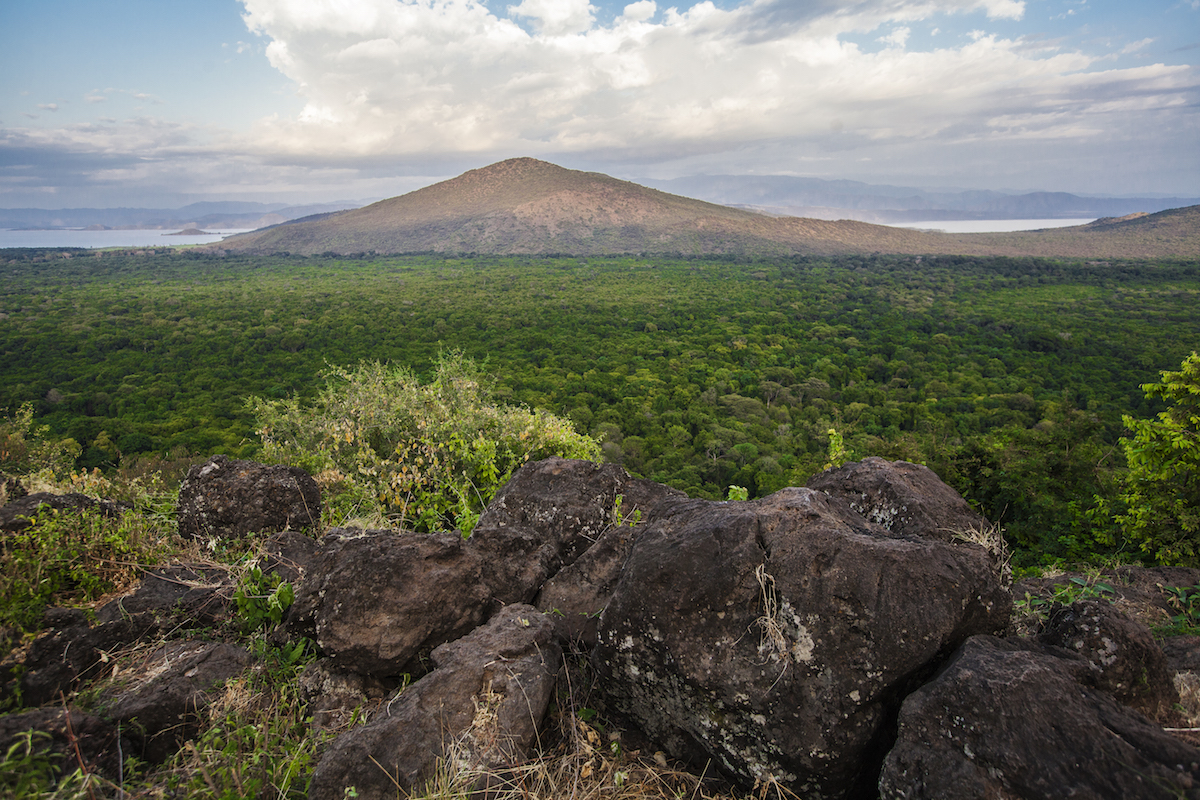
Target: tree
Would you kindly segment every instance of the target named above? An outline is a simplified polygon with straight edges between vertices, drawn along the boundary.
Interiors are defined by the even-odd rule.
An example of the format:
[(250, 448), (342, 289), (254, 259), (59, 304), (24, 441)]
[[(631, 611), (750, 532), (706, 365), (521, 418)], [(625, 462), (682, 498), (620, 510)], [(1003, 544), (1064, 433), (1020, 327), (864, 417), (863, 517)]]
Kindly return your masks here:
[(521, 464), (555, 455), (596, 460), (600, 453), (598, 442), (575, 432), (570, 422), (543, 411), (494, 403), (484, 375), (471, 360), (457, 352), (438, 358), (433, 382), (423, 385), (410, 370), (367, 361), (352, 369), (330, 368), (325, 386), (312, 406), (302, 406), (298, 400), (249, 399), (268, 458), (308, 469), (324, 484), (341, 487), (369, 508), (359, 508), (360, 517), (378, 513), (397, 523), (424, 532), (457, 528), (468, 536), (484, 507)]
[(1116, 516), (1129, 538), (1161, 564), (1194, 565), (1200, 562), (1200, 355), (1194, 352), (1183, 361), (1179, 372), (1162, 372), (1162, 382), (1141, 385), (1147, 398), (1160, 398), (1170, 404), (1166, 410), (1149, 420), (1123, 416), (1124, 423), (1134, 436), (1121, 440), (1129, 470), (1120, 499), (1126, 506), (1126, 513)]

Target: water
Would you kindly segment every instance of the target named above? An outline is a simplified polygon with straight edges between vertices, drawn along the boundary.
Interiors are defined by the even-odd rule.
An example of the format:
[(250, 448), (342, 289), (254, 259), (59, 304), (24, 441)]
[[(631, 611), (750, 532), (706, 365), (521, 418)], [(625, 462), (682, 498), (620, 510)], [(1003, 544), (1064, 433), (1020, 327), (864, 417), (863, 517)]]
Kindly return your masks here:
[(940, 231), (952, 233), (1011, 232), (1077, 226), (1093, 222), (1096, 218), (1084, 219), (1016, 219), (994, 220), (946, 220), (888, 223), (892, 227), (898, 227)]
[(209, 235), (195, 236), (184, 236), (166, 235), (178, 232), (173, 230), (0, 230), (0, 248), (98, 248), (121, 247), (159, 247), (215, 243), (232, 234), (245, 232), (245, 229), (212, 231)]

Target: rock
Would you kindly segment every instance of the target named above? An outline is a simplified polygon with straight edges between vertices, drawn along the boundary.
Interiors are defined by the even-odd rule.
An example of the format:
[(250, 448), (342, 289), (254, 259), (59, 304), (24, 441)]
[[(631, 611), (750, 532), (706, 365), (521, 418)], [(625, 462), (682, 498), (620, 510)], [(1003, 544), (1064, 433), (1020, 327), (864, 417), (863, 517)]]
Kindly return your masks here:
[(466, 635), (485, 620), (493, 607), (490, 588), (483, 581), (482, 561), (457, 533), (419, 534), (377, 530), (333, 529), (321, 541), (321, 548), (296, 590), (296, 598), (285, 619), (289, 636), (312, 638), (337, 669), (383, 677), (423, 671), (418, 660), (440, 644)]
[(23, 712), (0, 716), (0, 754), (7, 753), (14, 744), (18, 744), (17, 759), (23, 758), (27, 751), (20, 743), (25, 733), (31, 731), (35, 732), (32, 739), (33, 753), (47, 753), (60, 778), (67, 776), (80, 769), (87, 773), (96, 773), (114, 781), (120, 779), (121, 753), (130, 749), (129, 743), (120, 741), (117, 729), (113, 724), (98, 717), (72, 708), (38, 708)]
[(897, 536), (819, 490), (790, 488), (753, 502), (679, 501), (641, 532), (599, 625), (599, 641), (591, 658), (611, 708), (633, 720), (673, 756), (701, 765), (711, 758), (739, 782), (775, 781), (804, 797), (843, 797), (871, 790), (886, 743), (888, 720), (905, 695), (971, 634), (1002, 630), (1007, 623), (1012, 598), (1000, 586), (989, 555), (979, 546)]
[(128, 687), (108, 698), (106, 716), (124, 724), (124, 729), (141, 743), (141, 757), (154, 762), (164, 761), (178, 750), (182, 742), (198, 733), (202, 713), (226, 680), (237, 676), (250, 665), (251, 655), (243, 648), (223, 643), (187, 641), (168, 644), (153, 651), (130, 673), (124, 674)]
[(1186, 635), (1188, 636), (1174, 636), (1168, 637), (1162, 641), (1160, 647), (1166, 661), (1168, 671), (1172, 673), (1185, 672), (1195, 672), (1200, 673), (1200, 636)]
[(1081, 655), (1095, 670), (1091, 685), (1108, 693), (1119, 702), (1137, 709), (1152, 717), (1157, 717), (1169, 711), (1179, 699), (1163, 653), (1147, 628), (1133, 621), (1106, 601), (1084, 600), (1065, 606), (1057, 606), (1051, 612), (1044, 629), (1036, 638), (1042, 643), (1067, 649)]
[(292, 531), (285, 531), (272, 536), (264, 543), (265, 557), (261, 566), (264, 574), (277, 573), (283, 581), (294, 583), (299, 581), (320, 550), (320, 544), (311, 536)]
[(123, 620), (94, 628), (88, 623), (86, 611), (80, 609), (49, 609), (46, 614), (47, 630), (36, 638), (25, 651), (15, 651), (6, 659), (2, 673), (7, 677), (0, 689), (0, 698), (8, 698), (19, 693), (22, 705), (35, 706), (54, 703), (87, 681), (95, 679), (107, 673), (109, 656), (146, 633), (150, 624), (132, 620)]
[(113, 599), (99, 607), (96, 613), (96, 621), (102, 625), (128, 619), (148, 623), (153, 622), (159, 627), (174, 627), (182, 621), (189, 627), (202, 627), (219, 623), (227, 619), (230, 612), (233, 585), (225, 568), (179, 565), (150, 570), (138, 586), (130, 593)]
[(321, 511), (320, 489), (309, 474), (296, 467), (269, 466), (246, 460), (232, 460), (222, 455), (215, 455), (205, 464), (191, 467), (181, 486), (177, 510), (179, 531), (182, 536), (193, 538), (239, 538), (251, 533), (280, 531), (285, 529), (304, 530), (319, 527)]
[(627, 526), (612, 526), (599, 537), (595, 544), (544, 584), (537, 597), (536, 606), (551, 616), (559, 641), (577, 643), (589, 648), (596, 643), (600, 613), (605, 609), (618, 583), (639, 531)]
[(59, 512), (77, 512), (96, 508), (103, 516), (115, 517), (132, 507), (127, 503), (95, 499), (79, 493), (70, 493), (59, 495), (43, 492), (32, 494), (27, 494), (0, 507), (0, 531), (16, 532), (30, 527), (32, 518), (36, 517), (42, 505)]
[(922, 536), (951, 542), (954, 533), (983, 530), (992, 527), (987, 520), (972, 509), (966, 501), (927, 467), (903, 461), (890, 462), (878, 457), (871, 457), (823, 472), (810, 479), (807, 485), (846, 502), (863, 516), (897, 534)]
[(553, 639), (553, 626), (547, 618), (531, 606), (513, 605), (501, 609), (489, 622), (462, 639), (437, 647), (431, 656), (435, 669), (380, 708), (379, 717), (338, 737), (330, 745), (312, 775), (309, 800), (342, 800), (346, 787), (354, 786), (359, 798), (380, 800), (421, 791), (437, 772), (440, 759), (454, 774), (483, 777), (490, 770), (502, 769), (522, 759), (536, 739), (537, 729), (551, 698), (561, 655)]
[(661, 504), (686, 497), (681, 492), (653, 482), (634, 479), (617, 466), (555, 457), (522, 466), (494, 497), (471, 535), (471, 546), (482, 555), (487, 579), (501, 603), (531, 602), (546, 581), (587, 551), (613, 524), (617, 495), (622, 495), (621, 514), (627, 520), (652, 518)]
[(338, 728), (350, 722), (355, 709), (373, 701), (381, 700), (396, 689), (396, 682), (384, 680), (336, 669), (328, 659), (318, 659), (307, 666), (299, 676), (298, 683), (302, 698), (311, 714), (313, 731), (329, 728)]
[(1004, 798), (1038, 800), (1049, 797), (1124, 798), (1196, 797), (1200, 792), (1200, 751), (1176, 739), (1138, 713), (1122, 707), (1105, 694), (1088, 688), (1078, 681), (1091, 670), (1085, 663), (1065, 660), (1035, 646), (981, 636), (970, 638), (937, 678), (905, 699), (900, 715), (898, 741), (886, 758), (879, 785), (880, 797), (890, 800)]

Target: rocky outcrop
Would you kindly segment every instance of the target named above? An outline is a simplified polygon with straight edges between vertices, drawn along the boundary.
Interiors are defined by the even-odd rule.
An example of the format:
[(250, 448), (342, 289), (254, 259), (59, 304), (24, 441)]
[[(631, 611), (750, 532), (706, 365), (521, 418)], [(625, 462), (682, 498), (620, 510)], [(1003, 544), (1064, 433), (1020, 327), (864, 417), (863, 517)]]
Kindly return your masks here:
[(1179, 699), (1164, 654), (1147, 629), (1116, 609), (1111, 603), (1097, 600), (1085, 600), (1052, 609), (1044, 629), (1036, 638), (1043, 643), (1064, 648), (1082, 656), (1092, 669), (1090, 684), (1105, 692), (1119, 702), (1138, 709), (1152, 717), (1163, 716)]
[[(989, 637), (1007, 629), (1012, 597), (1004, 585), (1003, 553), (953, 534), (994, 529), (924, 467), (875, 459), (822, 473), (809, 488), (790, 488), (751, 502), (710, 502), (632, 477), (617, 467), (555, 458), (522, 466), (483, 514), (472, 536), (333, 528), (320, 539), (301, 533), (289, 509), (314, 507), (287, 473), (218, 457), (197, 472), (181, 515), (207, 538), (285, 527), (265, 541), (257, 566), (295, 585), (295, 602), (267, 641), (298, 653), (295, 643), (307, 636), (319, 652), (297, 681), (315, 729), (336, 731), (354, 717), (368, 721), (335, 735), (313, 773), (312, 798), (342, 798), (352, 785), (362, 798), (418, 792), (431, 778), (452, 773), (484, 794), (508, 767), (529, 755), (553, 691), (564, 645), (590, 659), (594, 706), (664, 754), (717, 769), (735, 783), (813, 798), (901, 797), (1039, 797), (1066, 786), (1082, 796), (1151, 796), (1147, 786), (1196, 796), (1200, 751), (1167, 735), (1137, 710), (1162, 715), (1174, 700), (1171, 671), (1200, 663), (1194, 643), (1176, 642), (1169, 663), (1146, 629), (1114, 610), (1144, 608), (1166, 620), (1171, 606), (1162, 585), (1194, 585), (1200, 573), (1127, 570), (1094, 586), (1058, 579), (1115, 601), (1052, 607), (1034, 639)], [(95, 610), (51, 610), (47, 631), (0, 663), (0, 696), (56, 705), (90, 683), (91, 711), (136, 740), (121, 747), (150, 760), (165, 759), (206, 722), (204, 709), (256, 658), (236, 645), (198, 640), (195, 628), (234, 640), (231, 569), (176, 565), (149, 572), (138, 589)], [(1065, 590), (1047, 582), (1021, 591), (1063, 599)], [(165, 638), (135, 664), (128, 645)], [(57, 718), (48, 710), (34, 721), (51, 733)]]
[(253, 461), (231, 460), (227, 456), (217, 455), (204, 464), (190, 468), (180, 490), (177, 511), (179, 531), (182, 536), (194, 538), (238, 538), (251, 533), (314, 529), (319, 526), (321, 511), (320, 490), (311, 476), (300, 468), (263, 465)]
[(902, 698), (970, 634), (1004, 629), (1012, 600), (997, 582), (990, 556), (979, 547), (897, 536), (819, 491), (794, 488), (745, 504), (683, 501), (640, 534), (601, 622), (593, 663), (612, 703), (675, 756), (700, 764), (711, 757), (744, 783), (776, 782), (806, 797), (839, 797), (862, 792), (863, 775), (875, 775), (869, 764), (883, 757), (887, 721)]
[(360, 798), (381, 800), (420, 791), (440, 767), (459, 775), (477, 775), (483, 781), (487, 773), (515, 763), (528, 753), (550, 700), (561, 654), (553, 639), (553, 625), (534, 607), (510, 604), (470, 635), (435, 649), (430, 657), (435, 669), (383, 706), (377, 718), (335, 739), (314, 771), (309, 800), (343, 800), (346, 787), (353, 786)]
[(381, 530), (332, 529), (322, 540), (320, 550), (313, 556), (286, 621), (293, 638), (311, 637), (335, 668), (376, 676), (391, 676), (422, 671), (418, 660), (440, 645), (467, 634), (484, 621), (494, 608), (491, 591), (484, 581), (481, 557), (456, 533), (420, 535)]
[(1067, 660), (1039, 646), (981, 636), (970, 639), (935, 680), (907, 697), (900, 712), (898, 741), (885, 760), (880, 782), (880, 797), (891, 800), (1006, 798), (1036, 800), (1049, 797), (1125, 798), (1200, 797), (1200, 751), (1174, 738), (1142, 716), (1119, 705), (1105, 693), (1086, 687), (1090, 667), (1082, 660)]
[(661, 508), (686, 496), (674, 489), (648, 481), (633, 479), (621, 467), (554, 457), (522, 467), (499, 491), (481, 517), (471, 537), (471, 547), (483, 557), (487, 579), (500, 603), (532, 602), (547, 580), (591, 549), (598, 539), (618, 522), (653, 518)]
[(949, 541), (956, 535), (990, 528), (990, 523), (970, 507), (968, 503), (927, 467), (903, 461), (889, 462), (879, 457), (869, 457), (861, 461), (823, 472), (810, 479), (807, 485), (844, 502), (867, 519), (901, 535), (915, 535)]

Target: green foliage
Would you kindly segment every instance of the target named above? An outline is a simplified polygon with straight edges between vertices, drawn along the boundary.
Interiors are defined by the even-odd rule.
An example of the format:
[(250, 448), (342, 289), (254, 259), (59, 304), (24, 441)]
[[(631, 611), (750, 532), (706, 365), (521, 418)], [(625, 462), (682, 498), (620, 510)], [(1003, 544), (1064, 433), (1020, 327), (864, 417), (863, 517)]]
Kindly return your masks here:
[(33, 425), (33, 404), (25, 401), (12, 415), (6, 410), (0, 422), (0, 471), (15, 475), (32, 475), (44, 473), (51, 478), (61, 478), (68, 475), (81, 451), (75, 440), (50, 437), (48, 425)]
[(272, 628), (281, 622), (284, 614), (294, 600), (294, 590), (291, 584), (282, 580), (276, 572), (264, 574), (260, 566), (254, 563), (246, 570), (235, 591), (234, 597), (237, 608), (237, 617), (243, 630), (247, 633)]
[(1159, 398), (1169, 403), (1168, 408), (1152, 419), (1138, 419), (1126, 414), (1122, 419), (1133, 436), (1121, 440), (1129, 468), (1120, 499), (1127, 510), (1116, 518), (1124, 527), (1126, 536), (1160, 563), (1195, 566), (1200, 562), (1200, 355), (1194, 352), (1183, 361), (1179, 372), (1163, 371), (1161, 382), (1142, 385), (1147, 398)]
[(484, 507), (517, 468), (527, 461), (555, 455), (596, 459), (600, 452), (594, 440), (576, 433), (569, 422), (551, 414), (496, 403), (479, 368), (459, 352), (438, 358), (432, 382), (422, 385), (410, 370), (367, 361), (352, 369), (330, 368), (328, 384), (311, 406), (296, 400), (251, 399), (267, 457), (301, 466), (319, 474), (332, 472), (341, 480), (360, 486), (387, 516), (421, 532), (457, 528), (468, 536)]
[(218, 711), (210, 726), (193, 742), (187, 744), (164, 769), (167, 785), (179, 796), (232, 800), (251, 797), (305, 798), (317, 754), (330, 736), (311, 732), (311, 719), (305, 715), (296, 680), (301, 670), (316, 657), (310, 643), (306, 640), (276, 649), (260, 639), (254, 643), (254, 654), (262, 667), (227, 690), (227, 697), (241, 698), (244, 704)]
[(50, 754), (48, 742), (49, 735), (43, 732), (27, 731), (17, 735), (0, 760), (0, 796), (15, 798), (33, 797), (52, 788), (59, 770)]
[(619, 494), (615, 497), (610, 516), (611, 522), (614, 526), (619, 527), (624, 526), (635, 527), (641, 522), (642, 516), (642, 511), (635, 508), (632, 513), (627, 515), (622, 509), (624, 498), (623, 494)]
[(746, 501), (749, 497), (749, 490), (745, 487), (730, 485), (727, 491), (727, 500), (732, 501)]
[(1176, 587), (1163, 587), (1171, 605), (1178, 613), (1171, 616), (1171, 625), (1162, 627), (1156, 631), (1162, 635), (1200, 635), (1200, 583), (1199, 585)]
[[(9, 260), (0, 291), (1, 408), (32, 402), (35, 422), (85, 447), (77, 464), (119, 465), (166, 451), (261, 456), (246, 396), (314, 402), (322, 386), (311, 379), (324, 367), (377, 360), (421, 370), (447, 347), (484, 360), (500, 378), (493, 388), (495, 401), (549, 409), (602, 441), (605, 459), (699, 497), (722, 498), (730, 484), (746, 487), (752, 498), (801, 483), (830, 463), (828, 429), (837, 429), (849, 459), (873, 454), (926, 464), (1007, 531), (1018, 566), (1113, 553), (1124, 544), (1110, 510), (1090, 501), (1095, 495), (1113, 502), (1123, 466), (1119, 445), (1122, 413), (1148, 418), (1162, 409), (1135, 387), (1179, 362), (1200, 338), (1200, 261), (1114, 260), (1104, 263), (1049, 259), (893, 256), (801, 257), (754, 261), (672, 258), (219, 257), (177, 251), (167, 254)], [(331, 470), (322, 478), (328, 521), (383, 519), (376, 487)]]
[(81, 604), (132, 583), (139, 575), (138, 565), (157, 561), (160, 541), (153, 529), (153, 522), (135, 511), (130, 511), (115, 519), (104, 516), (97, 511), (61, 512), (43, 505), (32, 519), (32, 524), (23, 530), (5, 534), (0, 541), (0, 627), (11, 626), (27, 631), (37, 630), (43, 612), (48, 604)]

